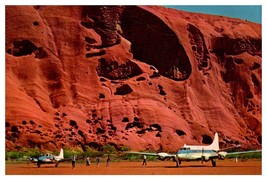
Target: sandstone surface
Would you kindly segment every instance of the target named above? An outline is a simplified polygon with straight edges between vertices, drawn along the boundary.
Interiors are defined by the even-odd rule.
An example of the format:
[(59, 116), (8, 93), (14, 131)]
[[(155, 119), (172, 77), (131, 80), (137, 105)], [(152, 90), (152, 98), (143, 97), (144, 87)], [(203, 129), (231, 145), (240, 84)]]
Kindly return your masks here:
[(245, 148), (260, 148), (262, 135), (261, 102), (261, 60), (261, 25), (243, 20), (219, 16), (192, 13), (156, 6), (6, 6), (6, 102), (5, 137), (7, 150), (18, 149), (22, 147), (37, 147), (42, 149), (57, 150), (62, 146), (84, 148), (88, 146), (96, 148), (109, 144), (117, 148), (128, 145), (133, 150), (175, 151), (185, 143), (190, 144), (211, 143), (215, 132), (219, 133), (221, 148), (238, 142)]

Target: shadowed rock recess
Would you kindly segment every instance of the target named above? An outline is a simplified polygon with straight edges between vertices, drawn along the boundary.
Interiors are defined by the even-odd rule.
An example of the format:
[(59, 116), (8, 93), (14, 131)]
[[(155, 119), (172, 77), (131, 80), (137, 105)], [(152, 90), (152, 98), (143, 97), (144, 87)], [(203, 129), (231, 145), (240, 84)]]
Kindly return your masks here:
[(171, 78), (175, 80), (185, 80), (190, 76), (191, 72), (191, 65), (187, 55), (183, 47), (179, 42), (178, 38), (174, 31), (165, 23), (159, 18), (155, 15), (143, 9), (138, 7), (134, 7), (130, 6), (125, 8), (122, 14), (121, 25), (123, 36), (127, 39), (132, 43), (131, 48), (134, 58), (139, 59), (149, 64), (153, 65), (158, 69), (160, 74), (167, 77)]
[(88, 147), (99, 149), (108, 144), (118, 150), (128, 145), (132, 150), (167, 151), (175, 151), (185, 144), (208, 144), (212, 142), (215, 132), (219, 132), (220, 146), (224, 147), (239, 142), (242, 147), (249, 149), (261, 148), (262, 136), (261, 74), (262, 70), (261, 25), (243, 20), (219, 16), (192, 13), (156, 6), (6, 6), (6, 71), (5, 142), (7, 150), (19, 150), (23, 147), (57, 150), (62, 147), (72, 147), (84, 150)]

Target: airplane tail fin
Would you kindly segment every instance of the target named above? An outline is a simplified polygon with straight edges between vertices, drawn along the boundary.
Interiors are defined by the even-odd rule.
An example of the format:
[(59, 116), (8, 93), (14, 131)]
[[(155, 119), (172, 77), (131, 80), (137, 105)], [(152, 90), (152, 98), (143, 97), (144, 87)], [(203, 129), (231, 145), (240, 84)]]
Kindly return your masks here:
[(213, 142), (211, 142), (213, 143), (209, 145), (211, 149), (218, 151), (219, 151), (219, 143), (218, 134), (216, 131)]
[(62, 147), (59, 154), (57, 157), (57, 158), (62, 159), (64, 159), (64, 153)]

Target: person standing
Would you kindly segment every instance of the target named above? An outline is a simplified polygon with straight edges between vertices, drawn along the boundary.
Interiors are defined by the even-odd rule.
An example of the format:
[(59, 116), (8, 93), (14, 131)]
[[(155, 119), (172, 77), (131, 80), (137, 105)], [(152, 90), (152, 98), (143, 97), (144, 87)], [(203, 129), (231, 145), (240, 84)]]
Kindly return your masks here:
[(97, 167), (99, 167), (100, 163), (100, 157), (98, 156), (97, 155), (96, 160)]
[(146, 166), (147, 164), (146, 159), (146, 155), (144, 155), (143, 158), (143, 164), (141, 164)]
[(72, 169), (75, 168), (76, 158), (75, 154), (74, 156), (73, 154), (72, 161)]
[(111, 162), (109, 154), (106, 161), (106, 167), (109, 167), (110, 165), (110, 160)]
[(91, 163), (90, 162), (89, 156), (87, 156), (86, 159), (86, 166), (90, 166)]

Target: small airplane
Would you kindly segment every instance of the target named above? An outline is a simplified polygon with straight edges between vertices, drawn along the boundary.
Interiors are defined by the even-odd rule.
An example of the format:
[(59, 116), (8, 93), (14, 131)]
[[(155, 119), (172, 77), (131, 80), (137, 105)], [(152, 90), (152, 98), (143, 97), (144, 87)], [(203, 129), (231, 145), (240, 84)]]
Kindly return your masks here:
[(218, 133), (215, 133), (215, 136), (213, 142), (209, 145), (201, 145), (203, 146), (195, 145), (189, 145), (183, 144), (185, 145), (181, 147), (176, 154), (171, 154), (163, 152), (157, 153), (136, 152), (126, 152), (129, 154), (136, 154), (152, 156), (158, 156), (160, 160), (171, 159), (176, 162), (176, 166), (179, 167), (181, 166), (181, 161), (202, 161), (203, 164), (203, 161), (211, 161), (213, 168), (214, 166), (215, 168), (216, 164), (215, 158), (216, 159), (224, 160), (227, 156), (232, 155), (236, 155), (250, 153), (257, 153), (262, 151), (260, 150), (256, 150), (237, 152), (233, 152), (229, 153), (224, 150), (232, 149), (238, 147), (240, 147), (240, 145), (236, 145), (228, 148), (220, 149), (219, 146)]
[(29, 157), (29, 158), (32, 163), (36, 163), (38, 167), (41, 167), (41, 164), (55, 164), (55, 167), (58, 167), (59, 163), (64, 161), (67, 159), (64, 159), (64, 153), (62, 147), (58, 156), (52, 155), (54, 154), (47, 153), (44, 155), (37, 158), (35, 158)]

